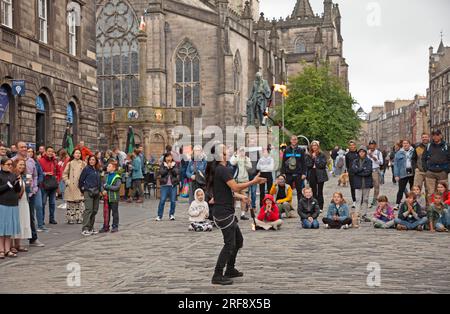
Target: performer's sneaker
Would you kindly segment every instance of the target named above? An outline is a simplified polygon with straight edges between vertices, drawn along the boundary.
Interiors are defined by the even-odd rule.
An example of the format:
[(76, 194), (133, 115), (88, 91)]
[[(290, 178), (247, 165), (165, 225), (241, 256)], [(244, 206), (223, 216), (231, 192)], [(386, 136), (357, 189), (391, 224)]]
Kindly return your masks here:
[(244, 215), (243, 215), (239, 218), (242, 220), (249, 220), (249, 218)]
[(220, 275), (214, 275), (212, 279), (211, 283), (215, 285), (231, 285), (233, 284), (233, 280), (230, 279), (223, 276), (219, 274)]
[(234, 268), (231, 270), (226, 270), (225, 273), (224, 277), (229, 278), (233, 278), (242, 277), (244, 276), (243, 272), (238, 271), (238, 270)]

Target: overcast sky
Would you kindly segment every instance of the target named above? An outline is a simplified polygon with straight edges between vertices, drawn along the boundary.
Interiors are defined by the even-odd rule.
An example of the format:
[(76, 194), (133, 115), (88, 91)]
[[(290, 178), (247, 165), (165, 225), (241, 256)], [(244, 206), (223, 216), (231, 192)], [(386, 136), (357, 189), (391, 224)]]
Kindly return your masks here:
[[(342, 34), (344, 41), (344, 55), (349, 65), (349, 72), (350, 90), (353, 96), (368, 113), (371, 107), (377, 105), (383, 105), (385, 100), (406, 99), (412, 99), (415, 94), (426, 95), (426, 89), (428, 85), (428, 47), (433, 46), (436, 51), (440, 42), (440, 31), (444, 32), (444, 44), (450, 47), (450, 0), (333, 0), (339, 4), (342, 17)], [(261, 11), (268, 17), (273, 18), (286, 17), (292, 13), (296, 0), (261, 0)], [(323, 14), (323, 0), (310, 0), (314, 13)]]

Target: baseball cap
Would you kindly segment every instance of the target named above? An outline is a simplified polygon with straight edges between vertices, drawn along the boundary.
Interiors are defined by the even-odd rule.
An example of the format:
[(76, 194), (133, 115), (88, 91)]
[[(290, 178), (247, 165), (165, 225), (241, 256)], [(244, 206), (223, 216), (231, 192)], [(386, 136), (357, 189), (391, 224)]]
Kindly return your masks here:
[(432, 135), (442, 135), (442, 133), (440, 129), (438, 129), (434, 131), (433, 130)]

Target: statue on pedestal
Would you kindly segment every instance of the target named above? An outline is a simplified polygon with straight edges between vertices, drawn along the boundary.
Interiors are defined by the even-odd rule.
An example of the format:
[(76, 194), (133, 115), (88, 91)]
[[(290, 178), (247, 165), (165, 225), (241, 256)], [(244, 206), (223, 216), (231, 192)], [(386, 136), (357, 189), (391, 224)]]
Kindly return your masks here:
[(268, 101), (271, 96), (271, 91), (267, 81), (262, 78), (262, 73), (258, 72), (255, 79), (247, 104), (247, 126), (255, 125), (255, 118), (257, 118), (260, 125), (265, 125), (264, 120), (264, 114), (266, 110)]

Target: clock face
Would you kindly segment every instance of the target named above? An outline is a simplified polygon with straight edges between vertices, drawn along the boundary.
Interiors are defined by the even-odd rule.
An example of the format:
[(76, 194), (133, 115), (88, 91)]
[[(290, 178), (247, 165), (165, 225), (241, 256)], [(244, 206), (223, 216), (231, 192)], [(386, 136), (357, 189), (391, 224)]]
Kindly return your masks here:
[(128, 119), (131, 120), (137, 120), (139, 117), (139, 113), (135, 110), (130, 110), (128, 113)]

